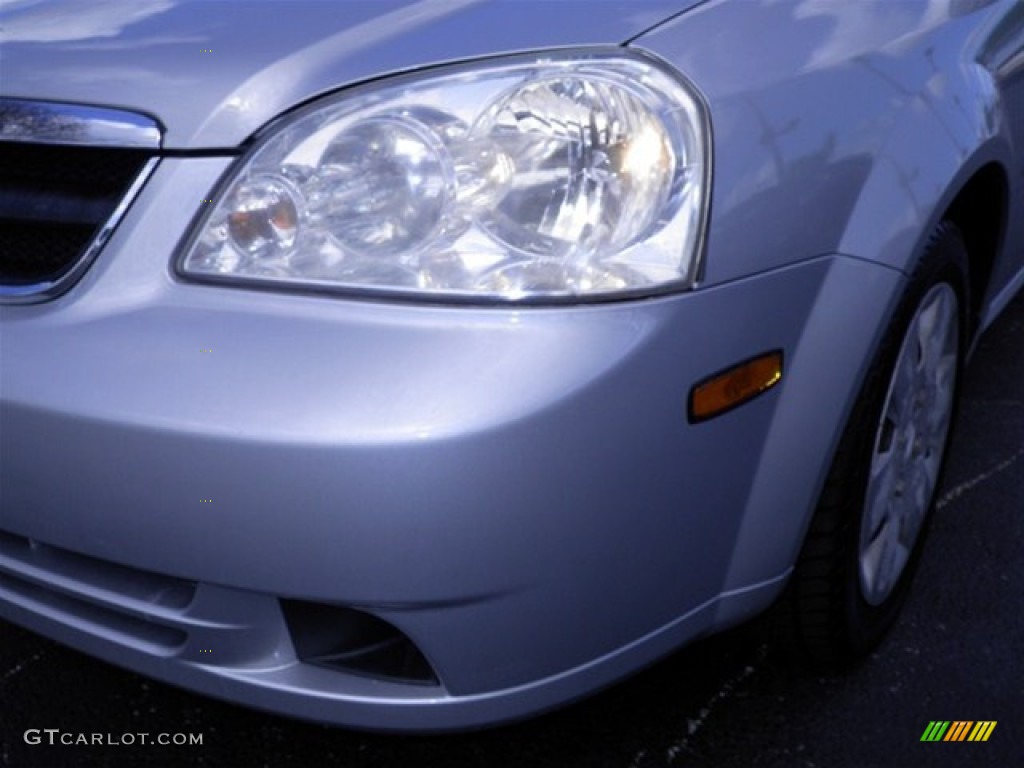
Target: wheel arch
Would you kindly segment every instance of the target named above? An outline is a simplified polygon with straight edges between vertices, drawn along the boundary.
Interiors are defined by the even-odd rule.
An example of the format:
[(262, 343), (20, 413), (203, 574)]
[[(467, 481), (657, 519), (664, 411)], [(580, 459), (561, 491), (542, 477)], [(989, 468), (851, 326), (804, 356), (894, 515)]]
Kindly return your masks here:
[(969, 328), (972, 337), (979, 330), (995, 266), (1005, 240), (1009, 207), (1009, 181), (1005, 166), (996, 161), (991, 161), (979, 168), (958, 191), (941, 218), (953, 222), (963, 235), (968, 255), (968, 278), (970, 307)]
[[(962, 232), (968, 252), (969, 326), (972, 337), (979, 329), (986, 305), (991, 282), (1005, 239), (1009, 218), (1010, 185), (1008, 171), (1012, 157), (1010, 149), (1002, 138), (996, 135), (979, 144), (968, 154), (956, 150), (955, 144), (947, 144), (945, 152), (928, 154), (936, 145), (922, 142), (922, 149), (911, 149), (914, 135), (921, 136), (928, 130), (937, 131), (944, 126), (932, 124), (919, 126), (921, 133), (901, 131), (887, 146), (864, 185), (838, 249), (843, 253), (880, 262), (911, 275), (929, 246), (932, 235), (943, 221), (952, 221)], [(913, 185), (906, 180), (913, 177)]]

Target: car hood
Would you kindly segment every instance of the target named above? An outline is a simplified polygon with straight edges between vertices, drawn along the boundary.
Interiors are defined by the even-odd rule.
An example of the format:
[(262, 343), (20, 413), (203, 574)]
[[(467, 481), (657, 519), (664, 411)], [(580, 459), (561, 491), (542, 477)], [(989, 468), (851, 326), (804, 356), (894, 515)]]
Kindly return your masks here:
[(165, 128), (165, 149), (210, 149), (234, 147), (283, 110), (323, 93), (382, 74), (460, 59), (524, 50), (594, 44), (620, 44), (703, 0), (345, 0), (229, 0), (8, 0), (0, 13), (0, 95), (133, 109), (155, 116)]

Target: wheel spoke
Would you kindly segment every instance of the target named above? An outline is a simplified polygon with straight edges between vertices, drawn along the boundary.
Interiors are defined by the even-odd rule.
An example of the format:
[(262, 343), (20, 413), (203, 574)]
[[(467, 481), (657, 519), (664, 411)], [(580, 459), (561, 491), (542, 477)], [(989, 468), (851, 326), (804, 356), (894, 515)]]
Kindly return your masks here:
[(901, 355), (892, 385), (892, 389), (886, 406), (885, 415), (898, 429), (907, 423), (912, 410), (912, 402), (915, 391), (915, 385), (914, 364), (909, 355)]
[(937, 343), (941, 346), (941, 334), (938, 330), (942, 324), (941, 315), (941, 299), (936, 297), (925, 305), (918, 316), (916, 324), (916, 336), (921, 351), (920, 360), (920, 366), (926, 373), (930, 361), (935, 360), (941, 352), (936, 347)]
[(862, 579), (866, 582), (866, 589), (869, 594), (878, 590), (881, 571), (881, 564), (884, 556), (885, 546), (884, 525), (876, 534), (872, 540), (862, 547), (860, 562)]
[(865, 524), (863, 529), (867, 540), (874, 538), (887, 517), (892, 493), (893, 473), (885, 471), (881, 473), (877, 480), (869, 485), (868, 492), (865, 502)]
[(928, 462), (920, 462), (914, 470), (908, 494), (908, 502), (903, 511), (901, 539), (908, 547), (912, 546), (929, 503), (934, 484), (928, 466)]
[(957, 364), (956, 356), (952, 354), (946, 354), (938, 361), (935, 367), (934, 383), (932, 388), (933, 398), (933, 406), (929, 413), (929, 424), (935, 432), (944, 431), (948, 426), (951, 410), (946, 405), (952, 403), (954, 394)]

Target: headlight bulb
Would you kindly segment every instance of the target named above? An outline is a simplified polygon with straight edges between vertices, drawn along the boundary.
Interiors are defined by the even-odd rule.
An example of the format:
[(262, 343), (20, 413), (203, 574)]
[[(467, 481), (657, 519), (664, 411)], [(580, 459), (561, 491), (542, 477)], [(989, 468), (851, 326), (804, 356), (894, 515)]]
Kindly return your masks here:
[(318, 198), (319, 208), (313, 212), (339, 244), (359, 255), (389, 256), (417, 250), (427, 244), (440, 227), (454, 181), (452, 169), (443, 145), (428, 127), (409, 117), (385, 115), (358, 122), (340, 133), (328, 146), (319, 161), (319, 183), (327, 191)]
[(243, 183), (235, 190), (230, 212), (227, 217), (227, 232), (231, 243), (240, 253), (255, 257), (279, 256), (293, 246), (297, 238), (299, 217), (295, 197), (288, 183), (281, 179), (270, 177), (258, 177)]

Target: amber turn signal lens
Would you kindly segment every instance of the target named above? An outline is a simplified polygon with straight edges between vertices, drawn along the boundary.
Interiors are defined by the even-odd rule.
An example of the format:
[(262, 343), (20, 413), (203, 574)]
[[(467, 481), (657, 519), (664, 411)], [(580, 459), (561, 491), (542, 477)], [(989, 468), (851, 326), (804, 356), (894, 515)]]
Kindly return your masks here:
[(781, 351), (774, 351), (741, 363), (715, 375), (695, 386), (690, 394), (689, 415), (691, 422), (703, 421), (728, 411), (754, 398), (773, 387), (781, 380), (783, 373), (783, 355)]

